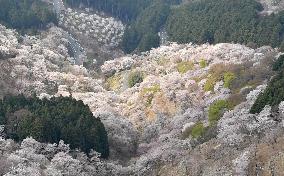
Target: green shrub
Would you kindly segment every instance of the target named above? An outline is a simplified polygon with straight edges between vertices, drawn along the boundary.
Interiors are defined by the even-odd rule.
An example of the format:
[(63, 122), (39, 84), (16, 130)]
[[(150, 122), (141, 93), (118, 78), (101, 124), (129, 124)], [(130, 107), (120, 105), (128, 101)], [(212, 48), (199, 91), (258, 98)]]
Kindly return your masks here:
[(225, 88), (229, 88), (232, 82), (236, 77), (234, 73), (230, 72), (225, 72), (227, 73), (224, 73), (223, 77), (224, 75), (224, 86)]
[(214, 124), (220, 119), (224, 112), (224, 110), (229, 108), (229, 104), (227, 100), (219, 100), (210, 105), (208, 113), (209, 121), (210, 125)]
[(205, 68), (207, 66), (207, 62), (203, 59), (202, 59), (199, 64), (201, 68)]
[(192, 128), (191, 132), (191, 136), (194, 138), (198, 138), (204, 134), (205, 130), (204, 126), (202, 122), (197, 122)]
[(138, 71), (134, 71), (136, 72), (132, 72), (129, 74), (128, 81), (128, 85), (129, 87), (133, 87), (135, 84), (143, 82), (143, 73), (142, 73)]
[(207, 91), (213, 91), (214, 89), (214, 87), (217, 81), (217, 77), (216, 79), (215, 77), (211, 75), (207, 80), (204, 86), (204, 90)]
[(194, 66), (195, 65), (191, 62), (187, 61), (181, 61), (183, 62), (179, 62), (177, 65), (177, 69), (179, 73), (183, 74), (189, 71), (189, 70), (193, 70)]

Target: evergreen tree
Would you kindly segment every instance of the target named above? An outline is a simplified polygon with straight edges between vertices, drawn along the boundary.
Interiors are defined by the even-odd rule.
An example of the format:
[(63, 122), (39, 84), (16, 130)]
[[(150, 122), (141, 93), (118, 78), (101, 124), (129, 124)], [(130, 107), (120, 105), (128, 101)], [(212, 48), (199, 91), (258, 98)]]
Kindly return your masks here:
[(39, 99), (35, 97), (31, 97), (27, 98), (22, 95), (16, 96), (7, 96), (2, 100), (0, 102), (0, 124), (5, 124), (5, 128), (8, 138), (10, 138), (21, 141), (27, 137), (31, 136), (35, 139), (41, 142), (57, 143), (62, 140), (69, 144), (72, 149), (79, 148), (88, 154), (92, 148), (93, 149), (102, 154), (102, 157), (108, 157), (109, 153), (107, 133), (100, 119), (93, 117), (92, 113), (87, 105), (86, 105), (81, 101), (77, 101), (71, 97), (65, 97), (51, 98), (50, 100), (44, 99)]

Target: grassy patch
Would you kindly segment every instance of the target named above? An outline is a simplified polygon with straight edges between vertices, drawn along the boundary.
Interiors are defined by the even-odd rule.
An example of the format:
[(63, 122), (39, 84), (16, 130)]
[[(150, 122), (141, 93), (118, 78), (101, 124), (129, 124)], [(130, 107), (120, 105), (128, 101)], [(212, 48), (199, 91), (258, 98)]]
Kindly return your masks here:
[(224, 83), (224, 87), (227, 88), (229, 88), (233, 80), (237, 78), (236, 77), (234, 73), (230, 72), (226, 72), (226, 74), (225, 72), (223, 76), (224, 78), (223, 79)]
[(205, 68), (207, 66), (207, 62), (203, 59), (202, 58), (200, 62), (199, 63), (199, 64), (201, 68)]
[(225, 70), (227, 67), (223, 64), (215, 64), (217, 65), (213, 65), (210, 69), (209, 73), (210, 73), (207, 78), (207, 80), (204, 86), (204, 90), (207, 91), (213, 91), (214, 89), (214, 87), (217, 82), (222, 80), (223, 79), (223, 75), (225, 71)]
[(177, 69), (179, 73), (183, 74), (189, 71), (189, 70), (193, 70), (194, 66), (195, 65), (191, 62), (187, 61), (182, 61), (184, 62), (179, 62), (177, 65)]
[(225, 108), (226, 109), (229, 109), (230, 108), (229, 103), (227, 100), (219, 100), (210, 105), (208, 113), (209, 121), (210, 125), (215, 124), (221, 117), (224, 113)]
[(119, 90), (119, 89), (121, 86), (121, 76), (119, 75), (114, 75), (108, 78), (107, 79), (106, 81), (108, 89), (115, 91)]
[(204, 134), (205, 130), (205, 128), (202, 122), (197, 122), (192, 128), (191, 132), (191, 136), (194, 138), (198, 138)]
[[(237, 70), (237, 66), (231, 65), (215, 64), (217, 65), (212, 66), (212, 67), (209, 72), (210, 74), (210, 76), (208, 76), (207, 80), (204, 86), (204, 90), (207, 91), (213, 91), (214, 89), (215, 84), (219, 81), (223, 80), (224, 82), (224, 86), (225, 88), (229, 88), (234, 80), (238, 77), (236, 75), (234, 72), (236, 68)], [(233, 71), (230, 71), (231, 70)]]
[(207, 91), (213, 91), (214, 89), (214, 87), (216, 83), (218, 80), (215, 76), (211, 75), (212, 76), (209, 76), (204, 86), (204, 90)]
[(161, 91), (160, 86), (159, 84), (156, 84), (152, 86), (147, 88), (144, 88), (142, 92), (144, 93), (142, 94), (151, 93), (156, 93)]

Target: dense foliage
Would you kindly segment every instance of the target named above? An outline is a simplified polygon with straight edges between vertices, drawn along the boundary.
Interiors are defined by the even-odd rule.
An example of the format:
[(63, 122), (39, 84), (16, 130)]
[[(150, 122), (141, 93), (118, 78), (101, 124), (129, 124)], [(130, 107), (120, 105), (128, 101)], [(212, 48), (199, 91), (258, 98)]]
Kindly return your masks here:
[(154, 47), (158, 47), (160, 43), (159, 44), (160, 40), (158, 34), (158, 33), (161, 27), (165, 22), (170, 11), (170, 6), (164, 3), (158, 2), (152, 5), (143, 11), (141, 13), (137, 19), (137, 20), (130, 24), (125, 32), (122, 45), (123, 45), (123, 50), (127, 53), (129, 53), (135, 50), (136, 48), (141, 52), (149, 50)]
[(236, 77), (234, 73), (230, 72), (226, 72), (226, 74), (225, 72), (223, 76), (224, 78), (223, 77), (224, 82), (224, 86), (225, 88), (229, 88), (232, 82)]
[(191, 136), (194, 138), (197, 138), (203, 135), (205, 131), (205, 130), (204, 126), (202, 122), (197, 122), (192, 128), (191, 132)]
[(102, 11), (115, 17), (116, 17), (125, 22), (129, 22), (135, 20), (138, 16), (142, 16), (139, 14), (145, 9), (155, 2), (161, 2), (169, 4), (175, 4), (181, 0), (64, 0), (66, 3), (73, 7), (77, 7), (81, 4), (83, 4), (87, 6), (88, 7), (92, 7), (96, 9), (97, 10)]
[(279, 71), (283, 68), (284, 64), (284, 55), (283, 55), (279, 56), (279, 58), (273, 63), (272, 67), (273, 71)]
[(219, 100), (215, 102), (211, 105), (210, 106), (208, 111), (208, 115), (210, 124), (213, 124), (217, 122), (222, 116), (225, 110), (225, 109), (229, 109), (229, 106), (228, 101), (224, 100)]
[(271, 81), (269, 83), (265, 91), (259, 95), (257, 99), (252, 107), (250, 111), (252, 113), (259, 113), (265, 106), (266, 105), (277, 106), (282, 101), (284, 101), (284, 86), (283, 88), (284, 82), (284, 64), (283, 59), (284, 61), (284, 55), (283, 55), (279, 57), (278, 60), (274, 62), (273, 69), (276, 71), (278, 71), (277, 75), (273, 77)]
[(86, 5), (88, 7), (93, 7), (96, 9), (112, 15), (119, 18), (124, 21), (129, 21), (136, 18), (139, 13), (150, 4), (152, 0), (65, 0), (65, 2), (66, 2), (73, 7), (78, 7), (81, 3)]
[(0, 23), (1, 23), (9, 27), (15, 28), (21, 31), (26, 31), (27, 29), (34, 30), (39, 28), (43, 28), (46, 24), (52, 22), (56, 23), (56, 17), (54, 13), (48, 8), (47, 4), (41, 1), (37, 0), (0, 0)]
[(244, 0), (240, 1), (224, 0), (213, 1), (211, 0), (202, 0), (198, 1), (194, 1), (188, 4), (172, 10), (167, 22), (167, 30), (171, 41), (176, 41), (180, 43), (187, 43), (191, 42), (196, 43), (203, 43), (207, 42), (211, 43), (234, 42), (248, 44), (255, 46), (270, 45), (275, 47), (283, 45), (284, 13), (282, 12), (276, 15), (274, 14), (263, 17), (259, 16), (259, 12), (262, 10), (262, 6), (254, 0)]
[(93, 149), (102, 154), (102, 157), (107, 157), (109, 153), (107, 134), (103, 124), (101, 123), (100, 119), (93, 117), (92, 113), (87, 105), (86, 105), (81, 101), (77, 101), (70, 97), (65, 97), (51, 98), (50, 100), (44, 99), (42, 100), (35, 97), (26, 98), (22, 95), (17, 96), (8, 96), (0, 101), (0, 123), (5, 125), (5, 130), (8, 138), (11, 138), (17, 140), (22, 140), (27, 137), (31, 136), (37, 140), (42, 142), (57, 143), (62, 140), (69, 144), (72, 149), (78, 148), (87, 153), (92, 149)]

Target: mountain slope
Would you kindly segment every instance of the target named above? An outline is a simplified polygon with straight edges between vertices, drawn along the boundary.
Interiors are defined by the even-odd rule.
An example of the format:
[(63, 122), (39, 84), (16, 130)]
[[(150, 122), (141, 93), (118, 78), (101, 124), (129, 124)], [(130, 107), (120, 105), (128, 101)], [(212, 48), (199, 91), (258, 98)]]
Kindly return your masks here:
[[(101, 162), (94, 154), (94, 160), (88, 161), (80, 152), (70, 153), (68, 148), (61, 150), (58, 145), (53, 147), (52, 153), (48, 153), (47, 144), (40, 144), (30, 138), (23, 141), (20, 147), (16, 145), (10, 140), (1, 140), (0, 144), (2, 153), (1, 162), (5, 163), (5, 169), (0, 169), (4, 173), (9, 173), (13, 175), (18, 171), (29, 174), (34, 173), (61, 173), (66, 170), (73, 175), (91, 175), (96, 172), (100, 175), (215, 175), (250, 174), (256, 172), (258, 168), (253, 167), (255, 162), (266, 168), (261, 172), (271, 172), (271, 163), (277, 166), (274, 172), (281, 172), (281, 155), (277, 155), (277, 151), (281, 152), (281, 141), (282, 125), (281, 121), (275, 121), (268, 105), (261, 113), (254, 115), (249, 113), (250, 108), (259, 93), (265, 89), (266, 83), (274, 73), (270, 67), (278, 55), (278, 51), (270, 47), (265, 47), (254, 49), (237, 44), (198, 45), (186, 44), (182, 45), (174, 44), (154, 49), (141, 55), (132, 55), (105, 62), (101, 69), (104, 75), (100, 77), (94, 76), (85, 68), (71, 64), (68, 60), (67, 44), (63, 29), (53, 27), (42, 33), (40, 38), (26, 36), (22, 42), (18, 42), (16, 32), (1, 26), (1, 55), (5, 55), (0, 62), (4, 70), (0, 71), (3, 78), (1, 83), (2, 87), (7, 87), (3, 93), (22, 93), (29, 95), (36, 93), (40, 98), (54, 96), (70, 96), (87, 104), (95, 117), (99, 117), (104, 124), (108, 133), (110, 149), (110, 159)], [(278, 149), (269, 156), (262, 152), (272, 140), (275, 141), (272, 145)], [(39, 162), (44, 168), (34, 166)], [(41, 151), (35, 146), (43, 146)], [(279, 109), (282, 113), (282, 102)], [(68, 167), (63, 165), (70, 163)]]
[[(123, 176), (133, 175), (150, 176), (166, 176), (273, 175), (282, 175), (284, 166), (283, 130), (284, 108), (283, 77), (284, 57), (281, 48), (283, 37), (283, 15), (282, 1), (245, 0), (241, 1), (224, 0), (212, 1), (205, 0), (191, 1), (178, 1), (160, 0), (131, 2), (127, 0), (73, 0), (61, 1), (44, 0), (50, 4), (54, 1), (58, 22), (33, 26), (37, 30), (36, 35), (22, 35), (22, 30), (9, 29), (0, 17), (0, 40), (0, 175), (11, 176), (76, 175)], [(30, 4), (24, 4), (24, 12), (33, 15), (34, 9), (27, 10)], [(164, 41), (162, 46), (157, 45), (162, 37), (179, 43)], [(132, 54), (124, 55), (120, 49), (124, 46)], [(42, 6), (36, 15), (40, 14), (44, 16), (46, 8)], [(35, 2), (32, 0), (26, 0), (22, 2)], [(35, 7), (42, 1), (36, 1)]]

